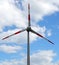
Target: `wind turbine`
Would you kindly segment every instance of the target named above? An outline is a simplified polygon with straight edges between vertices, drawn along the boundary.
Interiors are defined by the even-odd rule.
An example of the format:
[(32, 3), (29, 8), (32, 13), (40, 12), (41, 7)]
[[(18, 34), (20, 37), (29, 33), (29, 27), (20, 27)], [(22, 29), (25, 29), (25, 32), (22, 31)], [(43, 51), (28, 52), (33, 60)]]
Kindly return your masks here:
[(29, 35), (30, 37), (29, 32), (31, 32), (44, 39), (48, 41), (49, 43), (53, 44), (55, 44), (40, 34), (33, 30), (32, 30), (31, 26), (30, 17), (30, 4), (28, 2), (28, 25), (26, 29), (23, 29), (12, 34), (3, 38), (2, 40), (4, 40), (14, 35), (21, 33), (25, 31), (27, 31), (27, 65), (30, 65), (30, 44)]

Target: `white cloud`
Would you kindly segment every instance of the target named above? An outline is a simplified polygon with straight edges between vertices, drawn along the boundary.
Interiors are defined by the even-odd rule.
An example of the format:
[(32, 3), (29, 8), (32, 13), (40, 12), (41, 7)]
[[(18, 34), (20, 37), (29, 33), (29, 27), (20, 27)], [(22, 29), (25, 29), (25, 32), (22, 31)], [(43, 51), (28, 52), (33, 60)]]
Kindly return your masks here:
[(51, 30), (48, 30), (47, 33), (48, 36), (51, 36), (52, 34)]
[[(1, 40), (2, 38), (19, 30), (19, 28), (23, 27), (24, 29), (27, 25), (27, 1), (29, 0), (22, 0), (22, 5), (24, 10), (22, 11), (20, 7), (19, 10), (16, 6), (15, 4), (14, 6), (14, 0), (0, 0), (0, 32), (3, 32), (1, 33), (0, 34), (0, 43), (14, 42), (17, 43), (26, 43), (27, 39), (26, 40), (27, 37), (26, 32), (16, 35), (15, 36), (10, 38), (6, 40)], [(30, 0), (31, 8), (31, 21), (34, 25), (35, 24), (36, 27), (33, 26), (33, 29), (45, 36), (45, 34), (46, 30), (47, 30), (45, 26), (42, 27), (38, 26), (39, 25), (35, 23), (38, 22), (43, 19), (44, 16), (50, 15), (58, 11), (59, 11), (59, 0)], [(31, 65), (58, 65), (59, 63), (59, 62), (55, 62), (55, 63), (51, 61), (54, 61), (53, 56), (54, 58), (55, 54), (53, 51), (48, 51), (50, 50), (46, 51), (40, 51), (31, 55)], [(7, 54), (7, 52), (10, 53), (15, 53), (18, 51), (16, 50), (21, 50), (22, 48), (18, 46), (11, 46), (5, 45), (1, 45), (0, 47), (0, 51), (6, 52)], [(22, 65), (26, 65), (26, 61), (27, 60), (23, 59), (19, 61), (16, 60), (6, 61), (1, 62), (0, 65), (17, 65), (21, 64)], [(12, 26), (10, 25), (14, 25), (18, 28), (14, 30), (9, 30), (6, 32), (3, 31), (3, 28), (6, 26)], [(30, 34), (31, 40), (31, 42), (35, 40), (36, 40), (37, 36), (33, 34)], [(50, 30), (48, 33), (48, 36), (52, 35), (51, 34)]]
[(17, 27), (26, 27), (25, 23), (26, 25), (25, 19), (23, 15), (21, 10), (19, 8), (18, 10), (16, 6), (15, 8), (15, 5), (11, 3), (14, 1), (10, 0), (2, 0), (0, 4), (0, 27), (4, 28), (2, 27), (6, 26), (15, 25)]
[[(43, 51), (38, 51), (38, 52), (31, 55), (31, 65), (58, 65), (59, 63), (58, 61), (54, 62), (53, 63), (54, 59), (55, 56), (57, 54), (55, 53), (51, 50), (41, 50)], [(26, 64), (26, 59), (23, 58), (22, 60), (18, 60), (17, 62), (17, 60), (5, 61), (1, 62), (0, 65), (17, 65), (21, 64), (22, 65), (26, 65), (27, 63)]]
[[(0, 1), (0, 32), (1, 32), (3, 33), (0, 33), (0, 37), (3, 38), (5, 35), (6, 37), (8, 33), (8, 35), (11, 34), (17, 30), (19, 30), (19, 28), (26, 28), (27, 24), (27, 10), (28, 12), (27, 7), (27, 0), (22, 0), (21, 3), (22, 1), (23, 10), (21, 10), (20, 6), (19, 9), (16, 7), (14, 0), (4, 0)], [(39, 25), (34, 23), (39, 22), (39, 20), (42, 20), (43, 18), (43, 16), (50, 15), (57, 11), (59, 11), (59, 9), (58, 5), (59, 7), (58, 3), (59, 1), (57, 0), (58, 1), (52, 0), (53, 1), (49, 0), (30, 0), (31, 8), (31, 22), (37, 27), (33, 27), (34, 29), (40, 33), (45, 36), (45, 34), (46, 30), (47, 30), (45, 26), (42, 27), (38, 26)], [(8, 39), (8, 40), (5, 41), (7, 42), (8, 41), (9, 42), (13, 42), (20, 43), (18, 42), (23, 43), (25, 43), (22, 41), (25, 41), (26, 44), (26, 39), (27, 35), (25, 35), (26, 33), (25, 31), (22, 35), (18, 35)], [(6, 32), (3, 31), (3, 28), (6, 26), (12, 26), (10, 25), (14, 25), (18, 28), (14, 30), (10, 30)], [(33, 34), (31, 34), (31, 42), (35, 40), (36, 40), (37, 36)], [(48, 36), (52, 35), (50, 33), (49, 32)], [(6, 42), (4, 41), (2, 41), (2, 42)], [(37, 29), (38, 27), (38, 31)], [(20, 3), (20, 0), (19, 1)], [(34, 19), (34, 22), (33, 21)], [(16, 41), (13, 41), (14, 40)]]
[(4, 44), (2, 45), (0, 45), (0, 51), (7, 53), (15, 53), (20, 50), (22, 50), (22, 47), (18, 46), (12, 46)]
[[(39, 21), (37, 20), (42, 20), (43, 18), (43, 16), (50, 15), (56, 12), (57, 11), (59, 11), (59, 7), (57, 6), (57, 2), (54, 0), (55, 1), (47, 0), (30, 0), (31, 10), (31, 19), (34, 19), (35, 22)], [(26, 0), (24, 0), (23, 5), (24, 4), (24, 2), (27, 3), (26, 1), (28, 0), (24, 1)], [(24, 6), (28, 5), (26, 4), (24, 5)], [(26, 7), (23, 8), (25, 9), (27, 8)], [(54, 5), (55, 2), (56, 5)], [(26, 11), (28, 10), (24, 10)], [(59, 2), (58, 0), (57, 1)], [(52, 2), (52, 3), (51, 4), (51, 2)]]
[[(48, 51), (43, 50), (45, 51), (41, 51), (36, 53), (31, 56), (33, 64), (35, 61), (37, 62), (35, 63), (40, 64), (40, 62), (43, 63), (43, 65), (44, 65), (44, 61), (45, 62), (49, 63), (54, 60), (53, 59), (53, 58), (55, 55), (56, 54), (52, 51), (46, 50)], [(35, 59), (36, 59), (38, 60), (36, 61)]]

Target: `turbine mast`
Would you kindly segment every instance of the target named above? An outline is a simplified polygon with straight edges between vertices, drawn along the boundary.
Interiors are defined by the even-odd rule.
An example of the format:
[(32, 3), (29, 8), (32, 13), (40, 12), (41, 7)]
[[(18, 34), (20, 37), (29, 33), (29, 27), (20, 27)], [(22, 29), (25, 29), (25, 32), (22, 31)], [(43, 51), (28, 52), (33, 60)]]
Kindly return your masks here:
[(27, 65), (30, 65), (30, 38), (29, 35), (30, 37), (29, 33), (31, 28), (30, 25), (31, 27), (30, 22), (30, 4), (28, 2), (28, 22), (27, 33)]

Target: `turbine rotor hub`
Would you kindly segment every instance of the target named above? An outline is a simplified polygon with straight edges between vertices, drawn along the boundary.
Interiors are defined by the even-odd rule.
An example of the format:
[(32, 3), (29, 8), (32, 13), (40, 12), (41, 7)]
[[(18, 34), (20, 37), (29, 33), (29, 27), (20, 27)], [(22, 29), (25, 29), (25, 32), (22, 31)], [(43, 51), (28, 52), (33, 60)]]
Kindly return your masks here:
[(30, 30), (31, 32), (31, 27), (30, 26), (28, 27), (27, 28), (28, 33)]

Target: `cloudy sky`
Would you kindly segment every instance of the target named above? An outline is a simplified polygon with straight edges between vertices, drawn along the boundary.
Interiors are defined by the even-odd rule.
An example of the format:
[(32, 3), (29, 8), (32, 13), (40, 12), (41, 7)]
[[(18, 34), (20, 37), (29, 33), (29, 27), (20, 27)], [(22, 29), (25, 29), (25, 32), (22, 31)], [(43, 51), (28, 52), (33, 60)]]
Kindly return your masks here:
[(0, 0), (0, 65), (26, 65), (27, 48), (27, 33), (26, 31), (19, 34), (11, 37), (5, 40), (2, 40), (2, 38), (15, 32), (25, 28), (28, 26), (28, 2), (30, 2), (30, 7), (31, 21), (32, 29), (33, 29), (44, 36), (56, 44), (54, 45), (51, 44), (45, 40), (40, 38), (40, 37), (37, 36), (32, 33), (30, 33), (30, 51), (31, 65), (59, 65), (59, 49), (58, 51), (59, 47), (58, 48), (59, 44), (58, 42), (59, 40), (58, 32), (59, 34), (59, 0), (29, 0), (31, 1), (25, 0)]

